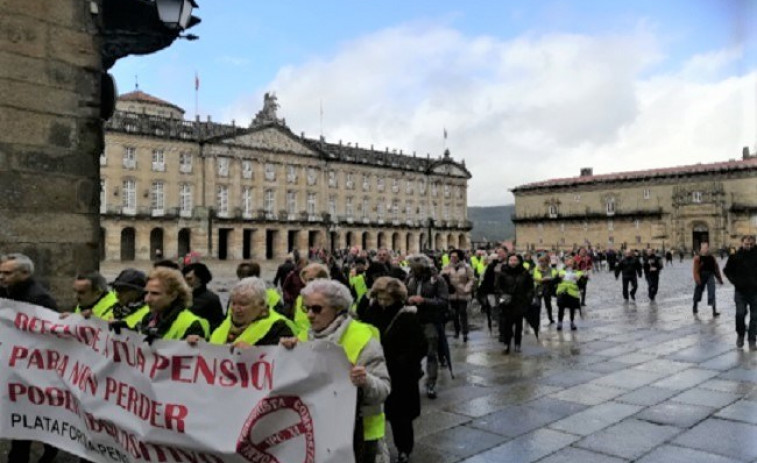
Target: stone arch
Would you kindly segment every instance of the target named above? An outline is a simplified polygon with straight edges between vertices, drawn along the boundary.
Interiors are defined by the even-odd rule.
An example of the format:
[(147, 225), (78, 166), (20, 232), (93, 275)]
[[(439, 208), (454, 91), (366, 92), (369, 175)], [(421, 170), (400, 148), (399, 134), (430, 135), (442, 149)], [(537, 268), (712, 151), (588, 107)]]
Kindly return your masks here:
[(414, 237), (412, 232), (408, 232), (405, 237), (405, 254), (410, 254), (416, 251), (414, 248)]
[(135, 259), (136, 243), (136, 233), (135, 228), (131, 227), (126, 227), (121, 230), (120, 245), (120, 261), (132, 261)]
[(183, 228), (178, 231), (178, 241), (177, 254), (179, 257), (183, 257), (191, 251), (191, 230), (188, 228)]
[(370, 234), (368, 231), (364, 231), (361, 235), (361, 249), (365, 250), (369, 249), (370, 241)]
[(427, 240), (426, 234), (424, 232), (420, 232), (418, 236), (418, 252), (421, 252), (428, 246), (426, 242)]
[(434, 249), (439, 250), (445, 249), (445, 245), (443, 241), (443, 237), (441, 233), (436, 233), (434, 239)]
[(463, 233), (462, 233), (458, 235), (458, 248), (462, 249), (466, 249), (470, 248), (470, 245), (467, 240), (467, 236)]
[(399, 251), (401, 247), (400, 233), (395, 231), (392, 235), (391, 242), (391, 249), (394, 251)]
[(446, 242), (446, 246), (447, 248), (452, 247), (457, 247), (457, 241), (454, 235), (450, 233), (450, 234), (447, 235)]
[(349, 231), (345, 232), (345, 247), (350, 248), (355, 245), (354, 244), (354, 238), (353, 233), (352, 231)]
[(386, 247), (386, 241), (385, 232), (381, 231), (382, 232), (378, 232), (377, 236), (376, 249), (380, 249)]
[(164, 243), (164, 230), (158, 227), (152, 229), (150, 233), (150, 259), (162, 258), (165, 252)]

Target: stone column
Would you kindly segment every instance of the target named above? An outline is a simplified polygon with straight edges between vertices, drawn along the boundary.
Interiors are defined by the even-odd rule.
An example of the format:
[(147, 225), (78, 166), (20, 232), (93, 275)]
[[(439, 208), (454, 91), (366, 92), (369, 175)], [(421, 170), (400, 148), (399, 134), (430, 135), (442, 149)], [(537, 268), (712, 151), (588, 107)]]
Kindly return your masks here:
[(103, 10), (99, 2), (72, 0), (2, 0), (0, 4), (0, 253), (19, 252), (26, 254), (35, 262), (37, 279), (49, 286), (62, 308), (69, 307), (74, 303), (71, 289), (72, 276), (77, 272), (97, 270), (99, 266), (99, 155), (103, 149), (103, 127), (99, 116), (101, 71), (100, 42), (96, 36), (98, 16), (90, 14), (91, 3)]

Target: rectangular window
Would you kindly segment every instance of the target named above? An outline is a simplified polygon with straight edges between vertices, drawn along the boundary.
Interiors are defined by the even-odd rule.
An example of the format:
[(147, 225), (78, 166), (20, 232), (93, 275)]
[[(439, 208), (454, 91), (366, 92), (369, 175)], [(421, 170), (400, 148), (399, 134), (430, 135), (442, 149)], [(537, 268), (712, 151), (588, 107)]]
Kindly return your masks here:
[(703, 196), (701, 191), (695, 191), (693, 192), (692, 193), (692, 202), (695, 203), (701, 203), (702, 201), (702, 196)]
[(446, 221), (450, 220), (450, 210), (449, 205), (445, 203), (442, 207), (443, 207), (443, 219)]
[(164, 183), (160, 181), (152, 182), (151, 193), (151, 211), (153, 216), (160, 216), (164, 215)]
[(286, 196), (286, 206), (288, 215), (290, 219), (294, 219), (296, 214), (296, 192), (292, 191), (287, 191)]
[(179, 158), (179, 169), (180, 173), (192, 173), (192, 157), (191, 153), (185, 153), (180, 153)]
[(384, 205), (383, 198), (380, 198), (376, 208), (376, 215), (378, 220), (383, 222), (385, 213), (384, 210)]
[(378, 177), (377, 180), (377, 191), (382, 192), (385, 190), (385, 179), (382, 177)]
[(222, 217), (228, 217), (229, 213), (228, 194), (228, 187), (224, 185), (219, 185), (217, 189), (217, 205), (218, 215)]
[(413, 205), (411, 201), (406, 201), (405, 208), (405, 212), (406, 220), (412, 220), (415, 218), (413, 213), (414, 211)]
[(413, 194), (414, 185), (414, 181), (412, 180), (407, 180), (405, 186), (405, 193), (408, 194)]
[(370, 176), (366, 174), (365, 173), (362, 177), (362, 187), (363, 191), (369, 191), (370, 189)]
[(245, 179), (251, 179), (253, 176), (253, 164), (251, 160), (243, 160), (242, 163), (242, 177)]
[(266, 214), (267, 218), (272, 218), (275, 213), (275, 194), (274, 190), (266, 190), (264, 194), (264, 207)]
[(362, 216), (365, 220), (369, 218), (370, 210), (370, 202), (369, 198), (363, 198), (362, 202), (361, 211)]
[(392, 179), (392, 192), (394, 193), (398, 193), (400, 189), (399, 180), (395, 178), (396, 179)]
[(348, 189), (353, 189), (354, 187), (354, 176), (351, 172), (346, 174), (345, 187)]
[(548, 216), (551, 218), (557, 218), (558, 214), (558, 206), (553, 204), (548, 206)]
[(421, 221), (422, 220), (426, 219), (426, 214), (424, 204), (422, 204), (422, 203), (418, 205), (418, 217)]
[(346, 198), (345, 209), (345, 214), (348, 219), (352, 219), (354, 214), (353, 199), (352, 197), (348, 197)]
[(311, 167), (307, 169), (307, 184), (311, 186), (316, 184), (317, 183), (317, 179), (318, 173), (316, 169)]
[(251, 187), (247, 186), (242, 189), (242, 208), (243, 218), (247, 219), (252, 218), (253, 212), (253, 191)]
[(395, 200), (392, 201), (391, 209), (392, 219), (394, 221), (399, 221), (399, 201), (395, 199)]
[(106, 182), (103, 178), (100, 181), (100, 213), (103, 214), (107, 212), (107, 203), (106, 198), (107, 200), (106, 189)]
[(614, 229), (614, 222), (611, 220), (610, 219), (607, 223), (607, 227), (609, 231), (613, 231)]
[(336, 188), (338, 185), (336, 172), (332, 170), (328, 172), (328, 183), (329, 187), (334, 188)]
[(650, 199), (651, 195), (651, 190), (647, 188), (643, 190), (643, 199), (647, 200)]
[(418, 189), (420, 194), (425, 194), (426, 192), (426, 187), (427, 183), (425, 179), (420, 179), (418, 182)]
[(450, 197), (450, 185), (446, 185), (445, 183), (444, 188), (444, 197)]
[(614, 198), (611, 198), (606, 201), (606, 211), (607, 215), (614, 215), (615, 213), (615, 202)]
[(152, 170), (157, 172), (161, 172), (165, 171), (165, 160), (164, 151), (156, 149), (152, 153)]
[(269, 181), (275, 181), (276, 179), (275, 165), (271, 163), (266, 163), (265, 166), (265, 179)]
[(432, 196), (436, 197), (438, 193), (438, 184), (435, 182), (433, 182), (431, 186), (431, 192)]
[(336, 196), (334, 195), (330, 195), (328, 201), (328, 213), (331, 215), (332, 219), (335, 218), (337, 209), (336, 206)]
[(193, 206), (192, 193), (192, 188), (190, 184), (182, 184), (180, 187), (179, 203), (180, 215), (183, 217), (190, 217), (192, 213)]
[(136, 215), (136, 181), (133, 179), (125, 179), (122, 184), (122, 213), (129, 215)]
[(576, 202), (580, 202), (581, 200), (581, 195), (579, 194), (575, 194), (574, 197), (574, 201)]
[(125, 147), (123, 159), (123, 167), (131, 170), (136, 169), (136, 148), (132, 147)]
[(217, 160), (217, 172), (218, 176), (223, 177), (228, 177), (229, 173), (229, 166), (230, 162), (229, 158), (219, 157)]

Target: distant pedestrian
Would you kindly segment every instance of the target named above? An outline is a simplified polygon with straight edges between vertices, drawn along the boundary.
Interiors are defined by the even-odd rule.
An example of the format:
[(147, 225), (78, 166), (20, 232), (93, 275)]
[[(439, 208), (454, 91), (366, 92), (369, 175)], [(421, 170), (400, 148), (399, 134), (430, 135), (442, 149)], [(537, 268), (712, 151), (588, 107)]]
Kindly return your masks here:
[(550, 266), (550, 261), (548, 256), (544, 255), (539, 258), (537, 266), (532, 273), (534, 281), (536, 294), (540, 300), (543, 300), (550, 324), (554, 323), (552, 304), (552, 297), (554, 292), (558, 271)]
[(650, 301), (655, 301), (659, 286), (659, 276), (663, 266), (662, 259), (656, 254), (655, 250), (651, 248), (647, 250), (643, 265), (643, 271), (648, 287), (648, 296)]
[[(757, 350), (757, 307), (757, 249), (754, 235), (747, 235), (742, 238), (742, 247), (730, 257), (724, 269), (724, 273), (735, 287), (734, 299), (736, 307), (736, 316), (737, 348), (743, 348), (745, 335), (747, 333), (750, 351)], [(747, 331), (746, 316), (749, 311), (750, 318)]]
[(695, 282), (695, 287), (693, 299), (693, 306), (692, 310), (694, 314), (698, 314), (698, 304), (701, 300), (705, 287), (707, 291), (707, 304), (712, 307), (713, 318), (720, 315), (716, 308), (716, 290), (715, 281), (722, 285), (723, 282), (719, 266), (715, 257), (710, 252), (709, 243), (703, 242), (700, 246), (700, 252), (693, 258), (693, 275)]
[(665, 256), (666, 264), (668, 265), (672, 265), (673, 263), (673, 255), (672, 251), (668, 250), (667, 252), (666, 250)]
[(460, 251), (455, 250), (450, 252), (450, 263), (442, 270), (441, 274), (445, 279), (448, 284), (449, 296), (449, 302), (451, 310), (455, 332), (455, 339), (459, 338), (461, 331), (463, 336), (463, 342), (467, 343), (469, 331), (467, 307), (470, 300), (475, 280), (473, 270), (465, 261)]
[[(642, 277), (642, 266), (639, 260), (630, 249), (627, 249), (624, 254), (624, 258), (618, 263), (615, 269), (615, 275), (616, 281), (622, 273), (622, 292), (624, 301), (628, 302), (629, 296), (635, 302), (635, 295), (638, 288), (638, 277)], [(629, 293), (629, 285), (632, 287)]]
[(564, 264), (564, 268), (558, 272), (559, 281), (556, 289), (558, 309), (558, 319), (557, 330), (562, 330), (565, 309), (569, 309), (569, 314), (571, 325), (571, 330), (576, 330), (575, 319), (575, 312), (581, 309), (580, 300), (580, 292), (578, 282), (583, 275), (581, 271), (575, 268), (575, 263), (572, 257), (566, 257)]
[(532, 276), (524, 266), (517, 255), (509, 254), (506, 265), (501, 265), (496, 273), (495, 284), (495, 291), (500, 309), (499, 325), (500, 331), (500, 338), (505, 344), (504, 354), (510, 354), (511, 341), (514, 341), (514, 352), (520, 352), (524, 317), (531, 304), (534, 293), (534, 285)]

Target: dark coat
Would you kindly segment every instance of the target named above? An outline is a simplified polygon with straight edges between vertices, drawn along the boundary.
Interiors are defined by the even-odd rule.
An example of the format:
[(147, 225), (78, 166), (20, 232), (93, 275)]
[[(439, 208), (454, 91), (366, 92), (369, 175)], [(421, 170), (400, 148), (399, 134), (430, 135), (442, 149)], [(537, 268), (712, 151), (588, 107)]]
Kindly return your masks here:
[(622, 273), (623, 278), (630, 279), (634, 279), (642, 276), (642, 265), (637, 257), (632, 256), (630, 257), (624, 257), (617, 265), (614, 272), (616, 278)]
[(295, 269), (296, 267), (295, 263), (290, 260), (287, 260), (278, 267), (275, 277), (273, 281), (273, 285), (276, 286), (280, 284), (283, 285), (284, 281), (291, 271)]
[[(135, 328), (139, 332), (157, 339), (161, 339), (167, 334), (179, 315), (185, 308), (179, 300), (175, 300), (169, 308), (165, 309), (165, 315), (148, 312)], [(207, 337), (200, 321), (196, 321), (192, 323), (184, 334), (184, 339), (191, 335), (197, 335), (203, 338)]]
[(30, 278), (6, 289), (6, 298), (14, 300), (24, 302), (45, 307), (52, 310), (58, 311), (58, 305), (50, 294), (42, 285), (32, 278)]
[(528, 310), (534, 295), (534, 285), (532, 275), (521, 264), (515, 267), (511, 267), (505, 263), (495, 272), (495, 282), (494, 286), (496, 295), (501, 295), (508, 294), (512, 296), (510, 303), (503, 307), (504, 310), (513, 310), (523, 314)]
[[(406, 284), (408, 292), (408, 296), (419, 295), (426, 301), (418, 306), (418, 318), (421, 324), (432, 323), (444, 323), (448, 306), (448, 289), (444, 279), (436, 275), (432, 276), (429, 275), (418, 277), (411, 275), (407, 280)], [(417, 291), (420, 285), (420, 293)]]
[(376, 279), (383, 276), (387, 276), (404, 281), (407, 276), (405, 272), (400, 268), (389, 263), (386, 264), (374, 261), (375, 262), (371, 262), (365, 273), (366, 283), (368, 288), (371, 288)]
[(732, 283), (737, 291), (746, 294), (753, 294), (757, 293), (757, 247), (752, 247), (748, 252), (743, 248), (739, 249), (736, 253), (730, 256), (723, 270), (723, 272), (731, 283)]
[(192, 305), (190, 311), (198, 316), (206, 319), (209, 323), (211, 332), (221, 324), (225, 318), (223, 307), (217, 294), (209, 290), (203, 285), (193, 290)]
[(643, 265), (643, 273), (648, 280), (650, 277), (659, 276), (660, 273), (663, 267), (663, 263), (662, 258), (656, 255), (646, 256)]
[(391, 382), (391, 392), (385, 402), (385, 414), (389, 420), (406, 418), (412, 420), (420, 415), (420, 399), (418, 381), (421, 375), (421, 361), (427, 352), (427, 344), (422, 327), (418, 320), (417, 315), (412, 308), (407, 308), (401, 312), (403, 305), (398, 303), (385, 309), (373, 303), (365, 313), (361, 320), (378, 328), (381, 334), (381, 341)]

